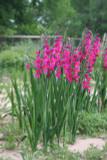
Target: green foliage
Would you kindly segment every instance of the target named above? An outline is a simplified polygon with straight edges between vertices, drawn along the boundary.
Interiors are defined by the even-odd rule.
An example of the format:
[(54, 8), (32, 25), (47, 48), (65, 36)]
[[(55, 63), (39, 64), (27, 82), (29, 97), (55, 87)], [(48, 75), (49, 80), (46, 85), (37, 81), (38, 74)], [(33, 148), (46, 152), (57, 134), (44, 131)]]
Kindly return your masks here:
[(17, 124), (15, 125), (14, 125), (10, 123), (6, 124), (5, 123), (5, 127), (0, 128), (0, 132), (4, 134), (3, 135), (2, 140), (4, 140), (8, 142), (9, 143), (15, 143), (18, 138), (19, 138), (22, 133), (22, 131), (18, 128)]
[(51, 32), (54, 33), (54, 32), (59, 26), (60, 30), (59, 30), (62, 34), (66, 28), (70, 28), (71, 27), (71, 23), (74, 18), (76, 14), (75, 11), (72, 6), (70, 0), (63, 0), (63, 2), (62, 4), (62, 0), (56, 1), (58, 0), (51, 1), (51, 2), (48, 0), (44, 0), (43, 16), (43, 20), (44, 20), (46, 26), (48, 26), (48, 28), (51, 28)]
[(16, 29), (10, 27), (9, 29), (9, 27), (1, 26), (0, 27), (0, 35), (12, 35), (16, 34)]
[(103, 151), (105, 151), (106, 153), (107, 149), (107, 141), (106, 141), (104, 146), (103, 147)]
[[(23, 22), (27, 23), (26, 22), (28, 23), (30, 21), (31, 23), (31, 19), (30, 18), (28, 22), (28, 20), (27, 17), (28, 19), (27, 6), (29, 5), (27, 0), (22, 0), (19, 2), (18, 0), (10, 1), (12, 0), (5, 1), (7, 0), (3, 0), (0, 6), (0, 22), (2, 29), (4, 26), (4, 34), (9, 34), (7, 33), (11, 34), (13, 32), (9, 32), (12, 30), (15, 31), (17, 30), (17, 25), (20, 24), (20, 26)], [(6, 26), (9, 29), (5, 30)], [(10, 31), (6, 31), (9, 30), (10, 30)], [(0, 32), (1, 34), (1, 30)]]
[(8, 67), (6, 68), (11, 67), (13, 66), (13, 68), (16, 64), (16, 66), (19, 65), (19, 66), (23, 64), (21, 63), (24, 62), (24, 58), (23, 60), (24, 56), (24, 53), (22, 53), (22, 48), (20, 51), (20, 47), (17, 54), (17, 50), (16, 50), (13, 48), (12, 47), (12, 51), (10, 54), (10, 50), (6, 50), (1, 53), (0, 56), (1, 60), (0, 58), (0, 67), (3, 68)]
[(2, 132), (3, 134), (2, 140), (6, 140), (5, 141), (2, 145), (2, 147), (3, 149), (12, 150), (15, 148), (16, 148), (17, 144), (17, 142), (16, 142), (18, 138), (19, 138), (22, 133), (21, 130), (17, 129), (17, 127), (15, 126), (12, 125), (14, 124), (5, 124), (5, 127), (2, 127), (0, 130), (1, 134)]
[(44, 151), (41, 150), (41, 152), (38, 152), (35, 157), (36, 159), (45, 160), (43, 159), (50, 160), (57, 160), (55, 159), (62, 160), (80, 160), (82, 156), (79, 152), (71, 152), (66, 148), (68, 147), (61, 147), (56, 145), (55, 144), (51, 150), (49, 147), (49, 151), (44, 152)]
[(86, 156), (87, 160), (98, 160), (96, 159), (100, 160), (104, 158), (104, 156), (101, 150), (97, 149), (97, 147), (95, 147), (92, 145), (84, 152), (85, 154), (85, 158)]
[(12, 150), (16, 148), (16, 145), (14, 140), (13, 142), (10, 138), (8, 141), (9, 142), (5, 142), (2, 147), (4, 148), (2, 149)]
[(88, 27), (93, 31), (97, 31), (101, 33), (102, 36), (106, 31), (107, 25), (106, 20), (107, 22), (107, 1), (105, 0), (81, 0), (83, 1), (77, 0), (50, 0), (30, 0), (32, 1), (26, 0), (13, 0), (15, 1), (8, 0), (8, 2), (5, 0), (1, 1), (0, 10), (0, 34), (4, 35), (9, 34), (40, 34), (43, 30), (41, 26), (50, 30), (52, 34), (55, 33), (56, 29), (60, 27), (60, 31), (61, 35), (66, 29), (69, 36), (80, 36), (81, 32), (82, 32), (83, 28)]
[(80, 160), (81, 156), (82, 155), (78, 152), (71, 152), (71, 156), (69, 156), (69, 159), (76, 160)]
[[(9, 157), (5, 159), (6, 160), (14, 160), (10, 157)], [(3, 158), (4, 157), (0, 157), (0, 160), (4, 160)]]
[(28, 35), (26, 34), (31, 35), (38, 35), (42, 34), (43, 30), (43, 26), (38, 22), (30, 24), (25, 24), (21, 25), (19, 29), (20, 31), (20, 33), (24, 34)]
[[(9, 157), (5, 159), (6, 160), (14, 160), (10, 157)], [(4, 160), (3, 158), (4, 157), (0, 157), (0, 160)]]
[[(106, 20), (107, 22), (107, 18), (105, 16), (107, 13), (107, 1), (105, 0), (102, 1), (102, 0), (97, 1), (97, 0), (94, 1), (90, 0), (90, 5), (89, 3), (90, 7), (90, 10), (89, 8), (90, 14), (89, 12), (90, 16), (90, 25), (93, 31), (97, 31), (96, 30), (101, 33), (107, 32), (106, 31), (107, 25)], [(98, 13), (99, 11), (99, 15)]]
[(1, 83), (0, 86), (0, 95), (3, 89), (3, 85)]
[(10, 157), (9, 157), (7, 158), (5, 159), (7, 160), (14, 160)]
[(74, 31), (74, 34), (79, 36), (82, 31), (82, 28), (86, 27), (90, 27), (90, 29), (94, 32), (98, 31), (97, 32), (101, 33), (102, 36), (106, 31), (107, 25), (106, 23), (107, 19), (107, 17), (105, 15), (107, 11), (107, 1), (105, 0), (101, 1), (103, 0), (94, 0), (96, 1), (90, 0), (85, 1), (87, 0), (78, 1), (80, 0), (72, 0), (72, 2), (71, 2), (74, 9), (77, 13), (77, 14), (73, 22), (72, 27), (72, 35)]
[(80, 114), (80, 119), (78, 125), (78, 129), (79, 133), (83, 135), (83, 134), (93, 136), (91, 135), (97, 134), (103, 132), (105, 132), (107, 129), (107, 112), (100, 114), (102, 113), (90, 113), (82, 112), (84, 113)]
[[(29, 72), (30, 80), (28, 83), (27, 80), (26, 74), (25, 72), (23, 83), (23, 87), (19, 88), (17, 83), (16, 80), (12, 80), (12, 84), (15, 92), (15, 96), (14, 98), (13, 90), (11, 91), (7, 90), (8, 95), (10, 99), (12, 106), (12, 118), (15, 114), (16, 115), (19, 121), (20, 128), (23, 128), (23, 124), (26, 129), (29, 142), (33, 151), (36, 149), (41, 133), (43, 134), (43, 145), (46, 149), (49, 139), (52, 143), (55, 134), (57, 135), (58, 139), (58, 144), (61, 130), (63, 126), (63, 122), (65, 121), (66, 110), (63, 105), (63, 101), (60, 96), (64, 93), (63, 90), (64, 88), (60, 87), (62, 86), (62, 82), (59, 82), (59, 85), (60, 86), (54, 86), (58, 84), (58, 83), (54, 82), (58, 80), (54, 79), (53, 80), (53, 83), (47, 81), (44, 76), (44, 84), (43, 82), (43, 78), (41, 78), (38, 82), (38, 79), (35, 79), (32, 71), (30, 68), (30, 74)], [(48, 98), (47, 94), (50, 95), (48, 94), (54, 95), (51, 97), (55, 96), (56, 101), (57, 105), (55, 107), (54, 99), (52, 98), (53, 99)], [(60, 92), (61, 95), (58, 95), (57, 87), (59, 88)], [(59, 111), (63, 109), (63, 113)], [(55, 90), (56, 94), (53, 94)], [(56, 119), (54, 116), (56, 113)], [(17, 104), (18, 108), (15, 107)], [(54, 91), (53, 90), (53, 85), (54, 87)], [(24, 115), (24, 120), (23, 117), (23, 113)], [(59, 81), (63, 81), (61, 80), (63, 79), (59, 80)], [(61, 105), (60, 106), (60, 107), (57, 106)]]
[(28, 153), (23, 143), (21, 142), (20, 141), (22, 149), (19, 151), (23, 159), (24, 160), (33, 160), (35, 155), (39, 152), (37, 151), (28, 155)]
[(8, 46), (6, 42), (4, 45), (4, 48), (8, 48), (3, 50), (0, 53), (0, 70), (1, 74), (8, 76), (11, 74), (11, 75), (15, 74), (13, 75), (20, 75), (20, 74), (23, 70), (25, 66), (26, 59), (25, 54), (26, 54), (28, 50), (29, 51), (29, 55), (32, 56), (34, 56), (35, 48), (39, 48), (38, 42), (37, 41), (35, 42), (34, 40), (34, 42), (30, 40), (26, 40), (28, 41), (23, 41), (19, 43), (17, 43), (14, 45), (10, 47), (9, 48), (9, 44)]

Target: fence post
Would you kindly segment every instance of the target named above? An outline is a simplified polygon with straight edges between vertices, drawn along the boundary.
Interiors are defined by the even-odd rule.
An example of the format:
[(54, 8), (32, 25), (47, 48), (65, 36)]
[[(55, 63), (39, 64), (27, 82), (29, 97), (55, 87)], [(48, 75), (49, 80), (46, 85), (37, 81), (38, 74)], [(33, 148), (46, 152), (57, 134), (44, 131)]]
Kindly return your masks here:
[(101, 47), (104, 47), (104, 50), (107, 46), (107, 33), (104, 33), (103, 40), (103, 46)]

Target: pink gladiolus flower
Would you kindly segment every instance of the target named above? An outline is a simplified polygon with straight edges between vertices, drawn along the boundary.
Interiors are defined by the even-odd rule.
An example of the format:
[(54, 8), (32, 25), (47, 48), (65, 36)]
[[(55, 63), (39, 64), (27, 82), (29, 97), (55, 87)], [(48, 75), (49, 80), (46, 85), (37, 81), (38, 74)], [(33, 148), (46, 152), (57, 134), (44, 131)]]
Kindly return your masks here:
[(103, 71), (107, 70), (107, 49), (106, 47), (105, 52), (102, 56), (103, 62)]
[(68, 44), (65, 48), (69, 49), (70, 51), (71, 47), (70, 44), (69, 46)]
[[(36, 59), (33, 61), (36, 68), (35, 72), (36, 72), (35, 76), (38, 78), (40, 75), (42, 71), (47, 77), (48, 78), (51, 73), (55, 71), (55, 76), (58, 77), (60, 76), (63, 71), (64, 78), (65, 77), (69, 82), (76, 81), (78, 84), (79, 82), (80, 74), (81, 70), (84, 71), (83, 76), (84, 79), (83, 80), (81, 83), (82, 87), (87, 89), (88, 92), (90, 88), (91, 87), (89, 83), (90, 83), (91, 76), (89, 76), (90, 72), (92, 72), (93, 66), (96, 60), (96, 57), (99, 55), (100, 39), (97, 34), (97, 37), (96, 35), (94, 41), (92, 41), (90, 32), (87, 32), (84, 36), (80, 46), (79, 48), (74, 48), (73, 52), (72, 50), (71, 52), (71, 45), (65, 45), (66, 41), (62, 42), (62, 35), (59, 35), (53, 43), (52, 46), (49, 45), (46, 38), (44, 40), (42, 55), (40, 55), (40, 50), (35, 52), (36, 56)], [(107, 58), (106, 54), (107, 54), (106, 52), (102, 57), (103, 61), (103, 68), (104, 70), (107, 69)]]
[(86, 88), (88, 92), (90, 88), (91, 87), (90, 84), (87, 84), (89, 83), (85, 80), (84, 79), (81, 83), (83, 88), (85, 89)]
[(40, 67), (41, 61), (41, 59), (37, 57), (33, 62), (34, 63), (34, 67)]
[(61, 73), (60, 67), (58, 66), (56, 70), (55, 75), (57, 77), (59, 77)]
[(37, 51), (35, 51), (35, 54), (38, 55), (40, 54), (41, 50)]
[(56, 38), (58, 39), (62, 39), (62, 35), (60, 35)]
[(86, 72), (85, 74), (84, 74), (87, 81), (90, 82), (91, 76), (88, 76)]
[(40, 76), (41, 72), (40, 68), (38, 68), (34, 71), (36, 72), (35, 76), (38, 78)]
[(39, 52), (40, 51), (35, 51), (35, 54), (38, 54)]
[(50, 72), (47, 72), (47, 78), (49, 78)]
[(26, 61), (25, 65), (28, 70), (29, 68), (29, 63), (27, 62)]

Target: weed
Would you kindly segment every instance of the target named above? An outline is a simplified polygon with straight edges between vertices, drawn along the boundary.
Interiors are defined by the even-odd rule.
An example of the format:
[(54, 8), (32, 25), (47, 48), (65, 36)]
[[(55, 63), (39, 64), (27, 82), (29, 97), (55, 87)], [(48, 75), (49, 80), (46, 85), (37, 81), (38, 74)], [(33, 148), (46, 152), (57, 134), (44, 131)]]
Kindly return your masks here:
[(81, 159), (81, 155), (80, 152), (71, 152), (71, 155), (69, 156), (69, 160), (71, 159), (74, 160), (80, 160)]
[(36, 159), (45, 160), (58, 160), (56, 159), (61, 160), (80, 160), (81, 158), (81, 154), (78, 152), (71, 152), (66, 148), (68, 147), (61, 147), (57, 145), (54, 144), (52, 149), (50, 148), (48, 148), (48, 151), (42, 151), (42, 149), (40, 153), (39, 151), (35, 156)]
[(89, 160), (100, 160), (104, 158), (104, 156), (101, 150), (100, 150), (96, 147), (92, 146), (94, 145), (89, 145), (91, 146), (83, 153), (85, 153), (85, 157)]
[[(15, 141), (13, 142), (10, 141), (10, 142), (9, 141), (4, 143), (2, 146), (3, 147), (3, 149), (7, 149), (7, 150), (13, 150), (14, 148), (16, 148), (16, 144), (15, 144)], [(10, 142), (11, 142), (11, 143)]]

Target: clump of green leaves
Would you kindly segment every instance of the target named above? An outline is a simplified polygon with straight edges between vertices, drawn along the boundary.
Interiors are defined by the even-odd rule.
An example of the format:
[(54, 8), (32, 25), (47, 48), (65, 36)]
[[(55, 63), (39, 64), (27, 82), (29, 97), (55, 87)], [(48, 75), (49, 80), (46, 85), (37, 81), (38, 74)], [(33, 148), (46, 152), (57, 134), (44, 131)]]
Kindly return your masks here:
[(4, 143), (2, 147), (5, 149), (10, 150), (12, 150), (16, 148), (16, 146), (15, 142), (12, 141), (14, 140), (9, 139), (9, 141)]
[(81, 156), (80, 152), (71, 152), (71, 153), (70, 157), (69, 155), (70, 159), (75, 160), (80, 160)]
[(87, 160), (100, 160), (104, 158), (104, 156), (101, 150), (100, 150), (96, 147), (92, 145), (90, 145), (90, 147), (84, 152), (85, 154), (85, 158), (86, 156)]
[(80, 114), (80, 120), (78, 126), (78, 130), (80, 134), (83, 134), (92, 136), (92, 135), (100, 133), (105, 131), (106, 129), (107, 131), (107, 112), (103, 113), (92, 113), (82, 112), (84, 113)]

